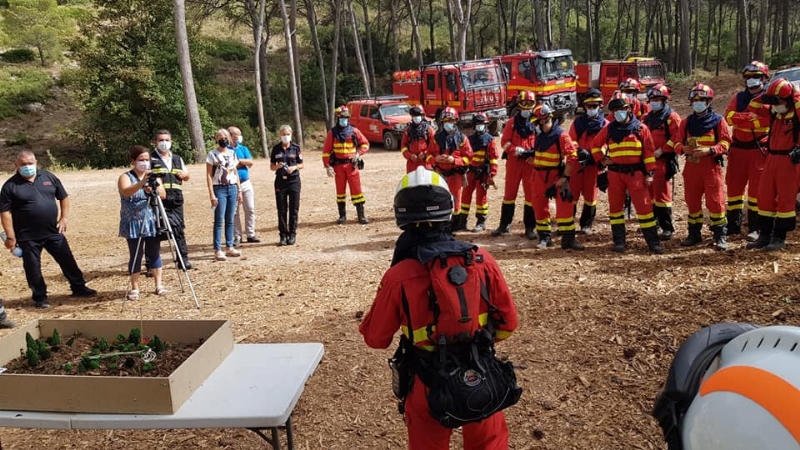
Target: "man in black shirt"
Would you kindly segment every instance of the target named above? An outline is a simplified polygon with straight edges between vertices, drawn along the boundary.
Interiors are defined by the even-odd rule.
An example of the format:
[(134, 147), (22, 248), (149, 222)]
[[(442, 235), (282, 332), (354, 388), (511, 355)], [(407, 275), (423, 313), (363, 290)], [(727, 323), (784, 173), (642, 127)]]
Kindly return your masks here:
[[(0, 219), (6, 235), (5, 245), (10, 251), (18, 245), (22, 251), (23, 266), (36, 308), (48, 308), (46, 283), (41, 273), (41, 250), (44, 248), (60, 266), (63, 274), (69, 282), (74, 297), (91, 297), (96, 295), (96, 291), (88, 287), (63, 234), (66, 230), (70, 204), (68, 196), (59, 179), (48, 171), (37, 171), (35, 155), (29, 151), (21, 151), (16, 158), (17, 173), (5, 182), (0, 193)], [(60, 202), (60, 218), (59, 208), (55, 200)]]

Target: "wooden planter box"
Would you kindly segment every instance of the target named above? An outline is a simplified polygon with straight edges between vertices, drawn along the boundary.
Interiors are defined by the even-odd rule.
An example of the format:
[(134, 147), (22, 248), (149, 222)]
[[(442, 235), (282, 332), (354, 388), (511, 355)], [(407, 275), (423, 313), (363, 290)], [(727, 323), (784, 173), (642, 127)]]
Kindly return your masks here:
[(232, 351), (234, 342), (230, 322), (222, 320), (49, 320), (40, 319), (27, 324), (0, 340), (0, 368), (26, 352), (25, 333), (29, 332), (36, 340), (41, 336), (50, 336), (56, 328), (65, 341), (76, 332), (86, 336), (104, 337), (111, 342), (119, 333), (127, 336), (132, 328), (140, 328), (144, 337), (159, 336), (163, 341), (188, 344), (202, 342), (201, 346), (168, 377), (137, 377), (62, 375), (37, 375), (0, 373), (0, 410), (146, 414), (174, 414), (180, 407)]

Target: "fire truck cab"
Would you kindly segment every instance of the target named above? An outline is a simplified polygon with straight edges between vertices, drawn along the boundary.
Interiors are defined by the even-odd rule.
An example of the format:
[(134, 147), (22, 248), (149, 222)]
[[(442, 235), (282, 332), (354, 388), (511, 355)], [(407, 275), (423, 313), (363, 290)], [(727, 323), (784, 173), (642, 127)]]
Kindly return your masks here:
[(447, 63), (435, 63), (423, 66), (417, 71), (396, 72), (394, 76), (393, 95), (406, 95), (408, 104), (421, 104), (427, 115), (435, 117), (438, 121), (441, 110), (449, 106), (455, 108), (460, 117), (459, 127), (470, 127), (473, 116), (479, 112), (485, 113), (490, 121), (489, 131), (495, 133), (507, 117), (506, 106), (506, 78), (499, 61), (491, 59)]
[(629, 57), (622, 60), (610, 60), (598, 62), (576, 64), (576, 72), (578, 76), (577, 85), (577, 91), (580, 103), (584, 94), (591, 88), (596, 88), (601, 91), (604, 101), (607, 104), (612, 95), (618, 88), (620, 83), (629, 78), (636, 79), (647, 89), (640, 94), (640, 100), (646, 100), (646, 93), (648, 89), (656, 84), (666, 82), (666, 70), (663, 63), (653, 58), (639, 57)]
[(513, 115), (517, 107), (517, 97), (520, 91), (533, 91), (538, 101), (548, 104), (557, 114), (573, 113), (577, 106), (576, 89), (576, 76), (571, 49), (561, 49), (549, 51), (528, 51), (521, 53), (501, 56), (500, 58), (508, 79), (508, 92), (509, 100), (507, 107), (509, 116)]

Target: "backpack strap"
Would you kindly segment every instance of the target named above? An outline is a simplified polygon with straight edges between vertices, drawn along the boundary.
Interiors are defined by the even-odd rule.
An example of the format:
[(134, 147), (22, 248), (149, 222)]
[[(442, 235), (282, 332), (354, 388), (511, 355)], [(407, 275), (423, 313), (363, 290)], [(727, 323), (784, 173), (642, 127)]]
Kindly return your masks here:
[(403, 286), (401, 284), (401, 300), (403, 309), (407, 319), (408, 324), (409, 336), (408, 335), (409, 340), (412, 345), (414, 344), (414, 330), (411, 319), (410, 309), (406, 294)]

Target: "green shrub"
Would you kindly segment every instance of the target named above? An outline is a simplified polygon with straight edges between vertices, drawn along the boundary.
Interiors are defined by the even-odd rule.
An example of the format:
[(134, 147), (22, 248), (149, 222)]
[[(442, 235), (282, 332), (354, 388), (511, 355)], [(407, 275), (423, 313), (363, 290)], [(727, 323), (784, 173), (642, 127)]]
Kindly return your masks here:
[(17, 116), (24, 111), (24, 106), (34, 102), (45, 103), (51, 96), (52, 79), (49, 74), (40, 68), (12, 67), (0, 67), (0, 119)]
[(0, 54), (0, 59), (6, 62), (11, 63), (20, 63), (31, 62), (35, 60), (36, 56), (32, 50), (24, 48), (17, 49), (12, 49)]
[(209, 50), (209, 55), (226, 61), (245, 61), (252, 55), (252, 51), (246, 46), (238, 42), (226, 40), (218, 40)]

